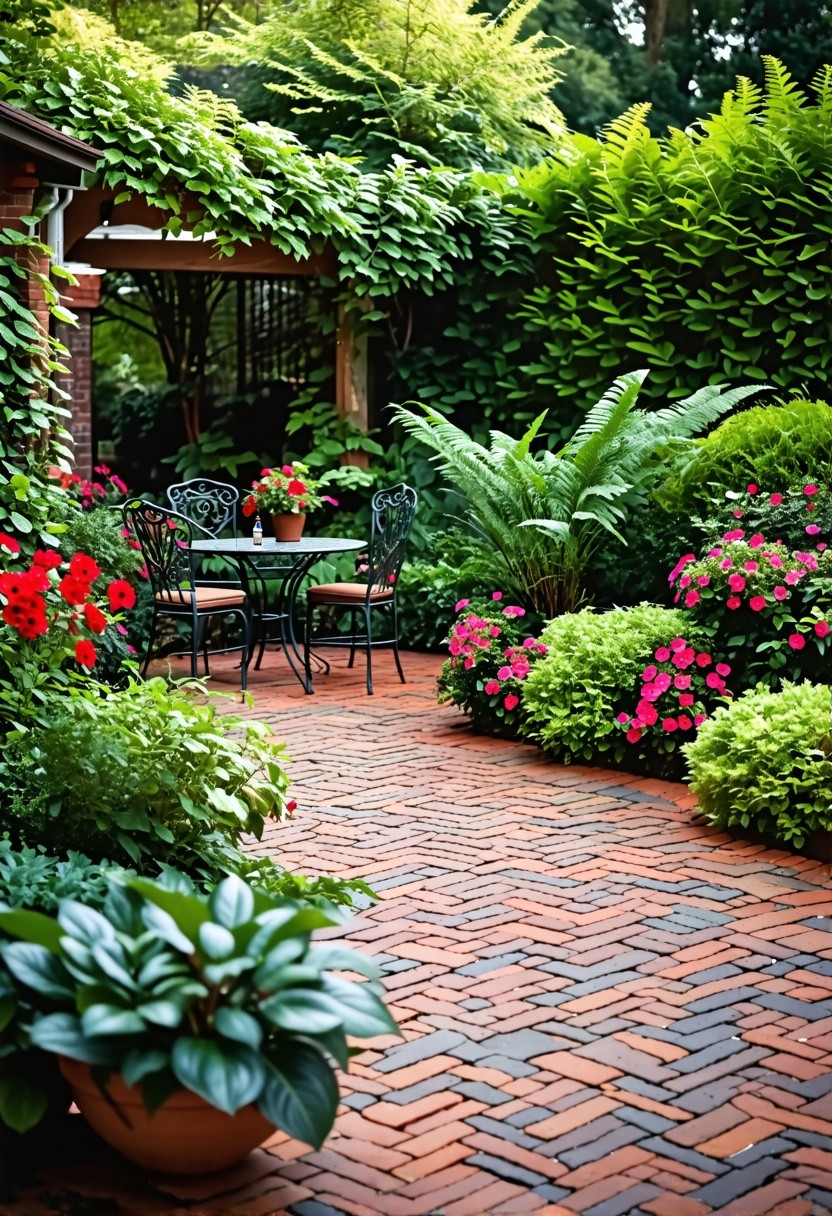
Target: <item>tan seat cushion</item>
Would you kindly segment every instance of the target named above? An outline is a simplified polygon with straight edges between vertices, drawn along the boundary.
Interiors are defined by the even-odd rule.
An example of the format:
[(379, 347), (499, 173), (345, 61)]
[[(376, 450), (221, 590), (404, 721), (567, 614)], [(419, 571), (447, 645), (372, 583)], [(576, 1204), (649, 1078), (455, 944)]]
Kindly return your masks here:
[(182, 588), (180, 593), (176, 591), (159, 593), (155, 596), (156, 602), (162, 605), (166, 604), (175, 607), (190, 607), (192, 597), (196, 597), (196, 605), (199, 610), (227, 608), (245, 606), (245, 596), (242, 591), (230, 588), (203, 586), (198, 586), (194, 588)]
[[(323, 602), (337, 604), (354, 604), (359, 601), (363, 601), (367, 594), (367, 584), (361, 583), (340, 582), (333, 584), (324, 584), (311, 587), (308, 591), (308, 598), (314, 602)], [(393, 590), (379, 589), (371, 591), (370, 602), (384, 601), (392, 598)]]

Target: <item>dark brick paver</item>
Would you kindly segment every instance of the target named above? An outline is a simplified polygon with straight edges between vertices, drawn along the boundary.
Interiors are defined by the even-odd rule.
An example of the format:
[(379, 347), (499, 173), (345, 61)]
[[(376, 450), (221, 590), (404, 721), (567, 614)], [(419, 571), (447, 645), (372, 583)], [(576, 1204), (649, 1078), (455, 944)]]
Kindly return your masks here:
[(255, 709), (288, 743), (299, 810), (292, 822), (269, 827), (260, 848), (296, 870), (365, 877), (382, 895), (378, 905), (357, 915), (346, 937), (384, 964), (390, 1004), (405, 1038), (380, 1040), (354, 1062), (335, 1132), (320, 1153), (278, 1135), (237, 1170), (196, 1180), (147, 1179), (111, 1163), (46, 1173), (43, 1186), (4, 1210), (11, 1216), (32, 1216), (57, 1210), (42, 1195), (114, 1195), (124, 1216), (517, 1216), (820, 1216), (832, 1210), (832, 889), (828, 867), (709, 830), (691, 822), (692, 799), (683, 787), (594, 769), (548, 765), (532, 747), (474, 736), (453, 710), (437, 708), (432, 694), (438, 659), (407, 655), (408, 686), (393, 682), (381, 655), (375, 697), (364, 696), (362, 676), (339, 665), (308, 699), (281, 665), (252, 675)]

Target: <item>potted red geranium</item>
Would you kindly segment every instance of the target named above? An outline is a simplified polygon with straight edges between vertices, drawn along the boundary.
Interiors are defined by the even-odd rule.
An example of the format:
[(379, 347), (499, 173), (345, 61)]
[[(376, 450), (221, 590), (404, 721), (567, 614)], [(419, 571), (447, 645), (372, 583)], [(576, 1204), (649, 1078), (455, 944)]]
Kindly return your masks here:
[(248, 517), (258, 514), (271, 515), (275, 537), (279, 541), (298, 541), (302, 536), (306, 514), (318, 507), (325, 501), (337, 507), (337, 501), (330, 497), (319, 493), (319, 488), (325, 479), (313, 479), (306, 464), (296, 461), (274, 469), (263, 469), (259, 478), (253, 482), (252, 491), (244, 500), (242, 508), (243, 514)]

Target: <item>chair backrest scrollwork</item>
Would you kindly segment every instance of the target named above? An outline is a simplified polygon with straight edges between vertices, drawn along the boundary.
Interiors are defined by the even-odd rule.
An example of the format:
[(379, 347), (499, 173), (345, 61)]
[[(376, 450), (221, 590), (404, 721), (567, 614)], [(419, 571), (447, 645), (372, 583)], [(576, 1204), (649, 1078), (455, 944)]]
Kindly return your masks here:
[(378, 491), (372, 498), (372, 523), (369, 556), (368, 582), (372, 589), (388, 591), (395, 586), (404, 558), (418, 500), (416, 491), (403, 483), (390, 488)]
[(202, 531), (185, 516), (145, 500), (131, 498), (121, 507), (126, 527), (138, 542), (146, 565), (148, 576), (154, 596), (161, 596), (166, 600), (191, 605), (194, 580), (190, 544), (195, 535)]
[(193, 521), (216, 537), (227, 531), (236, 536), (237, 511), (240, 497), (239, 490), (232, 485), (204, 478), (197, 478), (171, 486), (167, 491), (168, 500), (175, 511)]

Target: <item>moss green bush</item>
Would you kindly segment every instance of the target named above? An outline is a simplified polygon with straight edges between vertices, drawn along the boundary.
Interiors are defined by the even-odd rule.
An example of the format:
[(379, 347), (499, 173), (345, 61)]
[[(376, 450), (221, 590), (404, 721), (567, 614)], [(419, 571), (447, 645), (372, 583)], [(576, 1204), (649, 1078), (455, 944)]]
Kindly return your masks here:
[(647, 732), (636, 751), (629, 747), (616, 716), (632, 713), (644, 669), (653, 659), (656, 650), (680, 635), (696, 646), (704, 641), (701, 631), (693, 630), (688, 616), (681, 611), (648, 604), (642, 604), (598, 614), (589, 609), (557, 618), (546, 627), (540, 639), (548, 650), (525, 681), (524, 695), (525, 723), (522, 732), (541, 746), (552, 759), (565, 763), (597, 760), (640, 765), (649, 754), (660, 769), (678, 748), (677, 734)]
[(832, 479), (832, 407), (824, 402), (798, 399), (776, 405), (756, 406), (726, 419), (682, 461), (655, 494), (665, 510), (682, 511), (700, 508), (715, 499), (723, 500), (725, 491), (743, 492), (750, 483), (769, 492), (783, 493), (793, 486), (807, 481), (824, 483)]
[(806, 683), (785, 685), (779, 693), (760, 688), (747, 692), (729, 707), (718, 709), (711, 720), (702, 725), (698, 738), (686, 747), (692, 790), (697, 794), (703, 814), (712, 825), (728, 828), (751, 829), (800, 848), (815, 830), (832, 830), (832, 736), (830, 732), (831, 688)]

